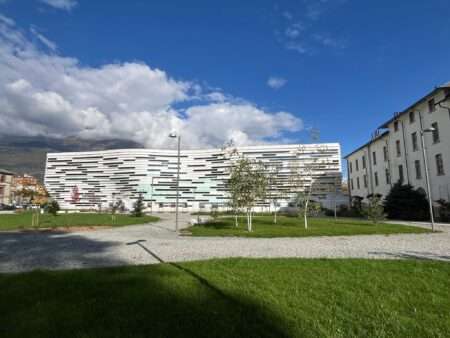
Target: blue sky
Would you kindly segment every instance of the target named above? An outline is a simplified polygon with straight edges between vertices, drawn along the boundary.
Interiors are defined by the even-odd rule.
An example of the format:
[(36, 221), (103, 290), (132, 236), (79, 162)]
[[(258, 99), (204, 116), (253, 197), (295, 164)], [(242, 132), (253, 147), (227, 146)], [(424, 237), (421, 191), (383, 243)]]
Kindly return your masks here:
[[(27, 41), (38, 49), (37, 56), (41, 61), (46, 55), (76, 59), (78, 69), (99, 69), (103, 66), (128, 62), (147, 65), (153, 69), (160, 69), (171, 79), (180, 83), (189, 82), (201, 87), (202, 95), (209, 92), (220, 93), (227, 97), (231, 108), (244, 102), (268, 114), (284, 112), (302, 120), (303, 127), (289, 128), (284, 120), (275, 126), (275, 140), (310, 142), (309, 128), (320, 129), (320, 142), (341, 142), (343, 154), (367, 141), (372, 131), (396, 111), (402, 110), (436, 86), (450, 80), (450, 4), (449, 0), (407, 1), (306, 0), (288, 1), (166, 1), (4, 0), (0, 2), (0, 14), (15, 22), (8, 32), (19, 31)], [(272, 138), (266, 133), (260, 134), (249, 127), (243, 131), (252, 142)], [(171, 99), (170, 105), (179, 109), (178, 113), (183, 115), (183, 108), (192, 105), (193, 99)], [(32, 82), (24, 74), (23, 78), (37, 90), (29, 93), (50, 92), (49, 86)], [(211, 142), (211, 136), (196, 137), (196, 145)], [(20, 80), (16, 70), (11, 77), (11, 82)], [(150, 140), (147, 145), (162, 145), (158, 141)], [(188, 130), (194, 135), (198, 127)], [(243, 108), (239, 114), (248, 114)], [(68, 126), (68, 132), (77, 130)], [(206, 104), (203, 96), (200, 103)]]

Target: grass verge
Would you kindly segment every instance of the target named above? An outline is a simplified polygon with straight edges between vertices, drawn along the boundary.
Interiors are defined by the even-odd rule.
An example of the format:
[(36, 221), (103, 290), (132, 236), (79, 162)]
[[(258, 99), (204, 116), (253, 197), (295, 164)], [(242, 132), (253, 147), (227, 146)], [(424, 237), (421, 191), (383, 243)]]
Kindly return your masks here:
[(50, 272), (39, 271), (28, 273), (0, 275), (0, 310), (2, 314), (0, 336), (11, 337), (245, 337), (448, 337), (450, 333), (450, 299), (448, 295), (450, 264), (444, 262), (379, 260), (230, 259), (187, 263), (148, 266)]
[(244, 217), (240, 218), (238, 227), (235, 226), (233, 217), (223, 217), (211, 222), (191, 227), (185, 230), (194, 236), (226, 236), (249, 237), (263, 237), (267, 238), (276, 237), (298, 237), (321, 236), (360, 235), (379, 234), (420, 233), (430, 232), (430, 230), (418, 227), (384, 223), (374, 224), (368, 221), (357, 219), (339, 219), (335, 221), (333, 218), (310, 218), (308, 222), (308, 229), (305, 229), (303, 220), (298, 218), (282, 216), (278, 218), (277, 224), (273, 224), (273, 217), (269, 216), (258, 216), (253, 218), (253, 231), (248, 233), (246, 221)]
[(39, 227), (32, 227), (32, 214), (28, 212), (11, 214), (6, 214), (0, 215), (0, 231), (12, 230), (48, 228), (69, 227), (96, 226), (123, 226), (127, 225), (148, 223), (157, 221), (160, 218), (153, 216), (134, 217), (129, 215), (116, 215), (116, 220), (113, 225), (111, 214), (82, 213), (62, 214), (55, 216), (48, 214), (39, 215)]

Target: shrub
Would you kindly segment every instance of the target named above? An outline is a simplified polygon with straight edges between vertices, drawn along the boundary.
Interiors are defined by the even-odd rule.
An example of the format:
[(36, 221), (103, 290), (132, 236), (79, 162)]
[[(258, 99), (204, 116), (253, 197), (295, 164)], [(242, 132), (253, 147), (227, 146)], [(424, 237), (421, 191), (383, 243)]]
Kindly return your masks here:
[(56, 200), (52, 200), (49, 204), (47, 209), (49, 213), (55, 216), (57, 215), (57, 213), (60, 209), (60, 207), (57, 201)]
[(377, 194), (373, 195), (370, 195), (367, 197), (368, 201), (367, 205), (365, 207), (365, 215), (366, 213), (368, 219), (372, 221), (375, 224), (379, 223), (379, 222), (384, 220), (385, 216), (384, 213), (384, 209), (382, 203), (381, 195)]
[(410, 185), (403, 185), (400, 183), (396, 183), (391, 189), (384, 202), (384, 208), (388, 218), (392, 219), (411, 220), (421, 221), (429, 219), (429, 211), (428, 202), (425, 194), (421, 191), (415, 189)]
[(448, 202), (442, 199), (440, 199), (435, 202), (437, 202), (439, 206), (438, 211), (438, 216), (440, 221), (445, 222), (446, 222), (450, 221), (450, 202)]
[(132, 214), (136, 217), (141, 217), (143, 216), (143, 212), (144, 206), (142, 193), (141, 195), (140, 193), (138, 198), (134, 204), (134, 208)]
[(363, 205), (362, 200), (363, 202), (363, 197), (359, 196), (352, 196), (351, 205), (351, 213), (353, 216), (354, 217), (359, 217), (363, 216)]

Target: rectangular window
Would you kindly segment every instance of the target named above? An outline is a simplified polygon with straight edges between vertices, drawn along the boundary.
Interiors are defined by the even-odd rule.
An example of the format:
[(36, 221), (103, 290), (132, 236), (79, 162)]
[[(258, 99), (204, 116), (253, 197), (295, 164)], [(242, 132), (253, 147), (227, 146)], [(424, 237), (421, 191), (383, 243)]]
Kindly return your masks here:
[(360, 189), (360, 181), (358, 176), (357, 179), (357, 189)]
[(359, 163), (357, 158), (355, 161), (356, 171), (359, 171)]
[(401, 147), (400, 140), (397, 140), (396, 143), (396, 151), (397, 157), (400, 157), (401, 155)]
[(440, 176), (445, 175), (442, 154), (437, 154), (436, 156), (435, 154), (436, 167), (437, 171), (437, 175)]
[(415, 122), (415, 112), (413, 111), (412, 110), (409, 114), (409, 121), (411, 124)]
[(354, 182), (352, 177), (351, 182), (351, 189), (354, 190)]
[(433, 129), (432, 133), (433, 143), (439, 143), (440, 141), (439, 131), (438, 124), (439, 123), (435, 122), (431, 124), (431, 126)]
[(365, 173), (363, 176), (363, 180), (364, 188), (367, 188), (368, 184), (367, 183), (367, 176)]
[(399, 165), (398, 167), (399, 181), (401, 183), (403, 183), (404, 179), (403, 169), (403, 165)]
[(418, 149), (418, 143), (417, 132), (415, 132), (411, 134), (412, 145), (412, 149), (413, 151), (417, 151)]
[(384, 146), (383, 149), (383, 155), (385, 163), (387, 160), (388, 162), (388, 151), (387, 146)]
[(378, 174), (376, 171), (374, 174), (375, 187), (376, 186), (380, 185), (379, 184), (378, 178)]
[(422, 179), (421, 166), (420, 162), (419, 160), (415, 160), (415, 165), (416, 179)]
[(375, 151), (372, 153), (373, 157), (373, 164), (376, 165), (377, 163), (376, 152)]
[(435, 102), (434, 97), (432, 100), (431, 98), (428, 102), (428, 107), (429, 113), (431, 113), (435, 111)]
[(365, 169), (366, 167), (366, 159), (364, 155), (362, 157), (362, 168)]
[(394, 131), (397, 132), (398, 130), (398, 121), (394, 121)]
[(386, 184), (390, 184), (390, 174), (389, 169), (386, 168), (385, 171)]
[(353, 170), (352, 162), (349, 162), (350, 168), (350, 174), (351, 172), (352, 174)]

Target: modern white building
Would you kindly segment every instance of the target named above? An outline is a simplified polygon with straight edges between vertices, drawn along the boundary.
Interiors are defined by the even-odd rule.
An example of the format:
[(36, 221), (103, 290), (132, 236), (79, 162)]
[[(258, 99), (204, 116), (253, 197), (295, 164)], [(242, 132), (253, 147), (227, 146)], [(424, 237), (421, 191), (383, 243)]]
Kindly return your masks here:
[[(51, 197), (55, 198), (63, 209), (80, 209), (105, 208), (120, 198), (129, 209), (141, 193), (149, 209), (153, 211), (171, 211), (175, 209), (176, 193), (177, 150), (125, 149), (87, 152), (51, 153), (47, 154), (45, 185)], [(277, 206), (270, 205), (270, 201), (260, 201), (257, 210), (265, 210), (269, 208), (284, 206), (290, 198), (289, 193), (292, 189), (291, 177), (295, 174), (299, 177), (303, 190), (313, 184), (313, 197), (318, 201), (325, 201), (341, 183), (341, 160), (340, 145), (336, 143), (326, 144), (280, 145), (271, 145), (244, 147), (236, 148), (239, 155), (262, 163), (267, 170), (277, 169), (277, 186), (271, 187), (271, 194), (278, 194), (279, 202)], [(213, 206), (222, 209), (227, 209), (228, 195), (226, 184), (232, 164), (236, 157), (231, 156), (229, 150), (217, 149), (207, 150), (181, 150), (179, 205), (182, 211), (210, 210)]]
[(431, 191), (433, 201), (441, 199), (450, 201), (450, 82), (436, 88), (419, 100), (401, 112), (395, 113), (393, 117), (381, 125), (376, 131), (371, 140), (346, 156), (348, 173), (349, 191), (351, 196), (359, 196), (365, 198), (371, 194), (380, 194), (384, 196), (389, 192), (392, 185), (399, 181), (427, 191), (425, 174), (424, 159), (421, 142), (421, 132), (430, 128), (434, 129), (423, 134), (429, 172)]

